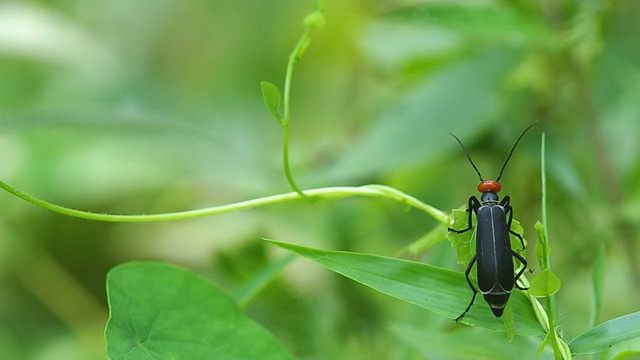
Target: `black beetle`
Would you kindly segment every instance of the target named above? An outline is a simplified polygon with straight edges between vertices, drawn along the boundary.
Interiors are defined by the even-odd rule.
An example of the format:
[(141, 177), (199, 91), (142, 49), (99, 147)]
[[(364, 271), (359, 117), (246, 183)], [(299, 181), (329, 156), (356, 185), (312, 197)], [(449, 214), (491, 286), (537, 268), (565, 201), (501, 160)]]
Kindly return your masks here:
[[(472, 230), (472, 214), (476, 214), (476, 253), (469, 263), (465, 271), (465, 277), (473, 293), (472, 299), (466, 309), (454, 320), (458, 321), (468, 313), (475, 300), (478, 290), (469, 278), (473, 265), (477, 263), (477, 280), (479, 290), (490, 307), (495, 317), (501, 317), (514, 286), (523, 289), (515, 283), (524, 272), (527, 266), (526, 260), (517, 252), (512, 249), (509, 234), (516, 236), (522, 244), (522, 251), (525, 247), (524, 241), (521, 235), (511, 230), (513, 215), (513, 209), (510, 203), (510, 197), (506, 196), (500, 201), (497, 193), (501, 190), (500, 180), (504, 170), (517, 145), (526, 133), (536, 123), (534, 122), (523, 131), (514, 144), (496, 180), (484, 180), (480, 172), (473, 162), (464, 145), (458, 137), (450, 133), (461, 146), (467, 158), (477, 173), (481, 181), (477, 190), (482, 193), (480, 200), (474, 195), (469, 198), (467, 211), (468, 215), (468, 224), (467, 228), (459, 230), (448, 228), (448, 230), (459, 234)], [(514, 277), (514, 266), (513, 257), (517, 258), (524, 265)]]

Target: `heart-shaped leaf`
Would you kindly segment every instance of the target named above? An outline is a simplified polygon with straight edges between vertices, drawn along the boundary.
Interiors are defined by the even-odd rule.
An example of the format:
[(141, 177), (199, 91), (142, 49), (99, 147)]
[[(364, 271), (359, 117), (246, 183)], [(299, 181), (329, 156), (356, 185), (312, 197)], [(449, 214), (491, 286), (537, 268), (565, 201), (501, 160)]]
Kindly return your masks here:
[(281, 344), (266, 330), (242, 313), (232, 299), (207, 280), (187, 270), (166, 264), (149, 262), (134, 262), (118, 266), (110, 271), (107, 278), (107, 286), (110, 315), (105, 334), (108, 345), (107, 350), (110, 359), (144, 360), (177, 359), (191, 360), (206, 359), (221, 359), (238, 360), (257, 359), (288, 360), (292, 359)]

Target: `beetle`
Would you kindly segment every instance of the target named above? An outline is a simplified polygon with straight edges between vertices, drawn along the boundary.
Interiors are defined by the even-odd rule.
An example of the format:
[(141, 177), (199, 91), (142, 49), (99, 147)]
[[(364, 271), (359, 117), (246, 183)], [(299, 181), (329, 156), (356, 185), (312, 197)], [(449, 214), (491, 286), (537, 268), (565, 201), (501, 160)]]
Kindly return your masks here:
[[(513, 209), (508, 195), (499, 200), (498, 193), (501, 189), (500, 180), (507, 165), (517, 145), (527, 132), (536, 122), (527, 127), (517, 139), (508, 155), (496, 180), (485, 180), (471, 158), (466, 148), (460, 139), (454, 133), (449, 133), (460, 145), (470, 163), (480, 178), (480, 183), (477, 188), (481, 194), (480, 201), (474, 194), (469, 198), (467, 210), (468, 216), (468, 227), (458, 230), (448, 227), (448, 231), (460, 234), (472, 230), (472, 215), (476, 214), (476, 253), (472, 258), (465, 271), (465, 278), (473, 293), (469, 306), (455, 319), (456, 323), (469, 312), (476, 298), (478, 291), (480, 291), (496, 317), (501, 317), (514, 286), (524, 291), (517, 283), (527, 267), (527, 261), (517, 252), (512, 249), (510, 239), (510, 233), (518, 238), (522, 246), (521, 251), (525, 249), (524, 241), (521, 235), (511, 230), (513, 218)], [(477, 281), (479, 290), (474, 286), (469, 276), (474, 264), (477, 264)], [(514, 257), (524, 266), (514, 277)]]

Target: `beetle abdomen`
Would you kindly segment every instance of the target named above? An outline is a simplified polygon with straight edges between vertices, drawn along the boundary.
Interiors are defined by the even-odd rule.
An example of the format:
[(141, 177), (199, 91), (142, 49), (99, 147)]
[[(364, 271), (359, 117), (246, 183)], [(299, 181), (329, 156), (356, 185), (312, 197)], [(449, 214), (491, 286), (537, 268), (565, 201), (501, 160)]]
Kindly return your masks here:
[(506, 214), (504, 208), (498, 204), (482, 205), (478, 210), (477, 215), (476, 244), (477, 268), (479, 290), (484, 294), (492, 294), (497, 296), (510, 293), (514, 286), (514, 269), (509, 232), (507, 227)]
[(483, 294), (484, 299), (490, 306), (491, 310), (496, 317), (501, 317), (504, 311), (506, 305), (510, 296), (510, 292), (502, 294)]

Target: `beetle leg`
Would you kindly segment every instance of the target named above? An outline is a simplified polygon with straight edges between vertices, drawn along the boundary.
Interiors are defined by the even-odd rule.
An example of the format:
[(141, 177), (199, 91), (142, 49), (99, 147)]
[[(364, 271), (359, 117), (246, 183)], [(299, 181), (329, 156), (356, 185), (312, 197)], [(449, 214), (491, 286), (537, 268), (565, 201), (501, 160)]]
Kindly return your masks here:
[(517, 281), (522, 275), (525, 271), (527, 266), (527, 261), (519, 254), (515, 251), (512, 250), (512, 255), (518, 259), (523, 265), (523, 268), (518, 272), (514, 278), (514, 283), (517, 288), (521, 290), (528, 290), (528, 288), (524, 288), (520, 287), (517, 283)]
[(477, 213), (478, 210), (480, 206), (480, 203), (476, 196), (471, 196), (469, 199), (468, 203), (468, 207), (466, 211), (468, 212), (468, 224), (467, 228), (459, 230), (454, 229), (452, 228), (448, 228), (448, 231), (452, 231), (459, 234), (462, 233), (466, 232), (472, 229), (472, 217), (473, 213)]
[(457, 322), (461, 319), (467, 314), (474, 302), (478, 291), (473, 284), (470, 279), (469, 275), (474, 264), (475, 264), (476, 260), (475, 254), (467, 267), (465, 271), (465, 277), (467, 281), (470, 288), (472, 289), (473, 293), (472, 299), (467, 307), (455, 320)]
[(503, 206), (504, 210), (505, 208), (505, 213), (508, 213), (509, 215), (507, 223), (507, 226), (509, 233), (515, 236), (520, 240), (522, 247), (523, 248), (519, 251), (523, 251), (525, 250), (525, 246), (524, 241), (521, 235), (511, 230), (512, 220), (513, 222), (513, 210), (511, 205), (510, 204), (510, 198), (507, 194), (502, 200), (499, 205)]

